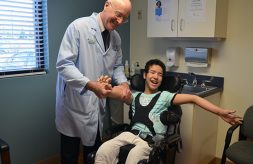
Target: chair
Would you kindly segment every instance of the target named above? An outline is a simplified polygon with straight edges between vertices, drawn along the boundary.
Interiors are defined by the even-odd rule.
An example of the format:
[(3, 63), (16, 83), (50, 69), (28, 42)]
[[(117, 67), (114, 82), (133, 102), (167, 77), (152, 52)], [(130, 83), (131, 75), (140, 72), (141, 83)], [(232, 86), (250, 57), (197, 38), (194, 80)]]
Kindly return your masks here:
[[(138, 164), (151, 163), (159, 163), (174, 164), (175, 160), (176, 152), (181, 149), (182, 144), (181, 139), (179, 127), (182, 113), (181, 106), (171, 106), (167, 113), (161, 114), (160, 118), (163, 123), (167, 123), (168, 125), (167, 133), (164, 139), (158, 144), (154, 144), (148, 160), (141, 160)], [(181, 87), (181, 81), (179, 77), (169, 76), (165, 76), (159, 90), (167, 90), (171, 92), (177, 92)], [(133, 90), (144, 91), (145, 85), (145, 81), (140, 73), (135, 75), (130, 78), (131, 89)], [(130, 130), (130, 125), (126, 124), (118, 124), (111, 129), (106, 133), (112, 138), (117, 135), (126, 130)], [(126, 159), (129, 152), (135, 145), (129, 144), (131, 145), (126, 145), (120, 148), (119, 159), (118, 164), (124, 164)], [(94, 163), (95, 153), (89, 155), (91, 163)], [(132, 117), (132, 111), (130, 107), (129, 114), (130, 121)]]
[(10, 156), (9, 147), (8, 143), (3, 140), (0, 138), (0, 151), (1, 163), (4, 164), (11, 164)]
[[(225, 164), (226, 162), (226, 158), (230, 159), (232, 161), (237, 164), (252, 164), (253, 162), (253, 106), (250, 106), (246, 111), (243, 118), (243, 122), (240, 126), (239, 124), (231, 126), (228, 130), (226, 136), (224, 148), (222, 157), (221, 164)], [(239, 127), (239, 137), (238, 141), (230, 145), (232, 135), (233, 135), (234, 130)]]

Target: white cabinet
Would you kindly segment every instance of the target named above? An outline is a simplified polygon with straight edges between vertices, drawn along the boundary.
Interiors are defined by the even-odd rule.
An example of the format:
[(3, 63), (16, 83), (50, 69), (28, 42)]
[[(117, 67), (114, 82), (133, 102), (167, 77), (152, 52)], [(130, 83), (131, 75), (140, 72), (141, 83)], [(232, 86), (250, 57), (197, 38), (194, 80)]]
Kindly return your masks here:
[(216, 37), (219, 38), (225, 38), (226, 35), (227, 19), (228, 0), (160, 0), (161, 4), (160, 8), (157, 7), (158, 0), (148, 0), (147, 21), (147, 37), (189, 37), (212, 38)]
[[(210, 162), (215, 157), (216, 151), (216, 147), (218, 127), (218, 116), (203, 109), (202, 109), (196, 105), (190, 104), (181, 105), (183, 113), (182, 117), (181, 122), (180, 130), (183, 144), (183, 151), (177, 154), (176, 159), (176, 164), (206, 164)], [(217, 93), (204, 98), (216, 105), (219, 106), (220, 102), (220, 93)]]

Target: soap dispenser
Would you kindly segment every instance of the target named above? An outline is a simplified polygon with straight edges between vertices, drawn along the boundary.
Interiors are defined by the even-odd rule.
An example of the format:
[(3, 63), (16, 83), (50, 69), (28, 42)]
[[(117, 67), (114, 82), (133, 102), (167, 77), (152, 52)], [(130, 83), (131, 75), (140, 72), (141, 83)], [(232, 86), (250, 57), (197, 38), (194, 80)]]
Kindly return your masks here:
[(179, 65), (179, 56), (178, 58), (179, 54), (179, 48), (175, 47), (171, 47), (167, 49), (166, 52), (166, 56), (167, 60), (166, 65), (168, 67), (174, 67)]

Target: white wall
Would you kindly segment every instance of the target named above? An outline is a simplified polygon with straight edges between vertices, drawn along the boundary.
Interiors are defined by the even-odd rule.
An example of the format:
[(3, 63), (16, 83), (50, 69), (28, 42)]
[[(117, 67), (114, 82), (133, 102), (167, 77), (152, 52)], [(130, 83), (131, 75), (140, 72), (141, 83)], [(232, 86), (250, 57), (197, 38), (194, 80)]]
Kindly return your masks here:
[[(221, 42), (209, 41), (173, 40), (166, 38), (147, 38), (147, 17), (147, 0), (132, 0), (133, 6), (133, 10), (131, 14), (130, 31), (130, 61), (133, 62), (139, 61), (142, 68), (144, 66), (146, 61), (152, 58), (157, 58), (163, 60), (165, 63), (165, 52), (167, 47), (172, 47), (176, 46), (182, 48), (190, 46), (202, 47), (204, 46), (213, 48), (213, 53), (210, 67), (208, 68), (190, 69), (185, 66), (182, 55), (180, 53), (180, 64), (178, 68), (172, 70), (179, 72), (187, 72), (192, 71), (197, 73), (224, 77), (225, 81), (224, 86), (224, 90), (221, 97), (221, 107), (231, 109), (235, 109), (239, 115), (243, 115), (247, 107), (253, 104), (252, 96), (253, 90), (253, 76), (251, 72), (253, 69), (253, 56), (252, 52), (253, 46), (253, 22), (250, 16), (253, 15), (253, 9), (252, 11), (253, 1), (251, 0), (229, 0), (228, 19), (227, 36), (226, 40)], [(221, 157), (221, 153), (222, 153), (226, 131), (229, 126), (230, 125), (219, 119), (217, 148), (216, 153), (217, 157)], [(138, 20), (138, 12), (142, 11), (142, 18)]]

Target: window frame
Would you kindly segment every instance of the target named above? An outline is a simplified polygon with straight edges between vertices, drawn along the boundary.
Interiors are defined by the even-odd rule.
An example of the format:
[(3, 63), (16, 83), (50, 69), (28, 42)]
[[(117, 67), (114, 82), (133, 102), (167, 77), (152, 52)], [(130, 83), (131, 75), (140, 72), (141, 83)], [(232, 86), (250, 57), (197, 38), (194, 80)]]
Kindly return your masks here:
[[(33, 38), (34, 43), (30, 44), (34, 46), (33, 50), (34, 56), (33, 55), (34, 61), (31, 61), (34, 65), (29, 68), (25, 68), (25, 65), (18, 65), (16, 69), (10, 70), (6, 69), (6, 70), (3, 69), (4, 67), (0, 71), (0, 79), (3, 78), (9, 77), (26, 76), (42, 74), (44, 74), (48, 73), (49, 67), (49, 63), (48, 36), (48, 27), (47, 6), (47, 0), (31, 0), (33, 4), (34, 8), (33, 13), (33, 20), (34, 26), (33, 24), (34, 29)], [(5, 2), (16, 2), (20, 4), (23, 3), (27, 3), (27, 1), (17, 0), (8, 0)], [(27, 54), (23, 58), (29, 60), (29, 58)], [(0, 38), (3, 42), (8, 39), (6, 39)], [(18, 47), (17, 49), (18, 51), (22, 48)], [(2, 48), (4, 50), (9, 49), (7, 48)], [(3, 62), (3, 64), (7, 63), (8, 65), (8, 62)], [(12, 58), (15, 54), (13, 53), (12, 57), (9, 58)], [(16, 55), (20, 54), (22, 53), (16, 53), (18, 54)], [(0, 55), (0, 60), (1, 58), (1, 53)], [(4, 33), (3, 31), (3, 35), (5, 35)], [(8, 56), (7, 59), (9, 59)]]

